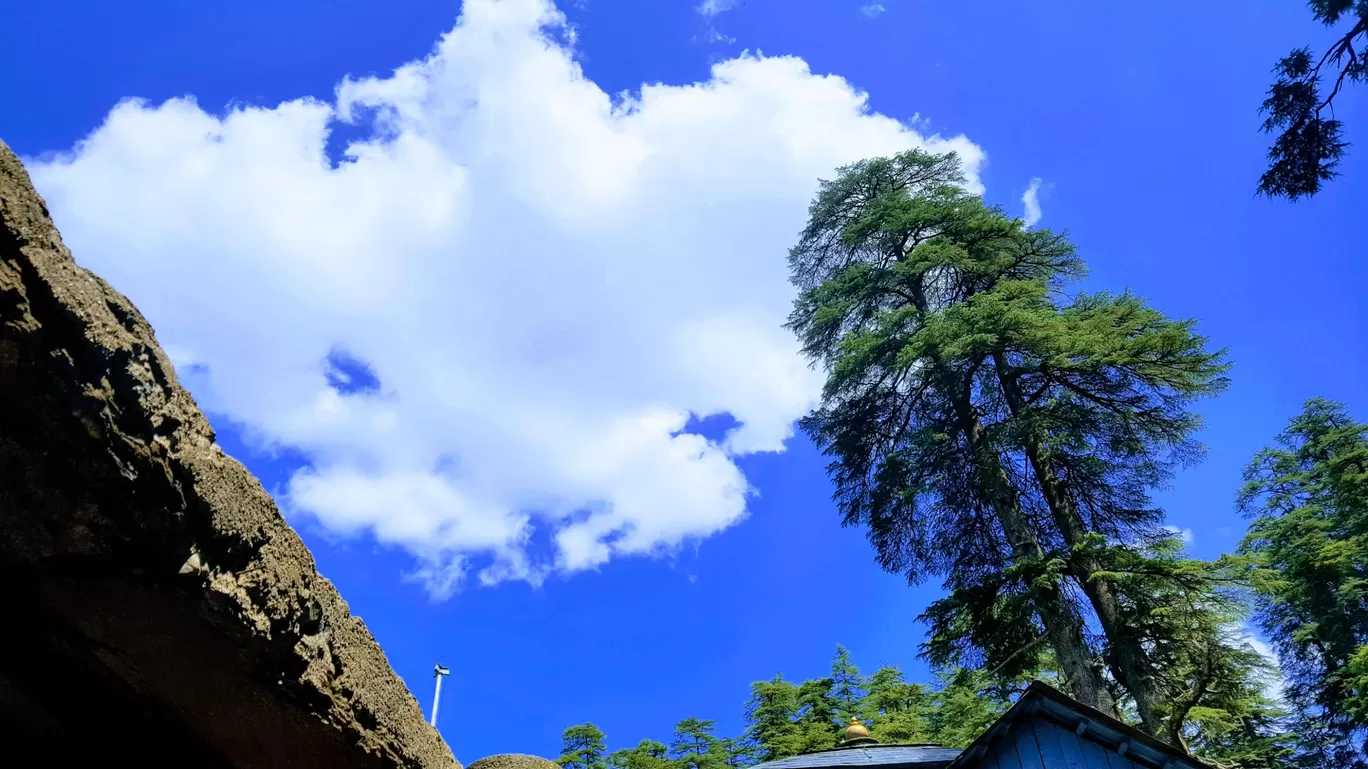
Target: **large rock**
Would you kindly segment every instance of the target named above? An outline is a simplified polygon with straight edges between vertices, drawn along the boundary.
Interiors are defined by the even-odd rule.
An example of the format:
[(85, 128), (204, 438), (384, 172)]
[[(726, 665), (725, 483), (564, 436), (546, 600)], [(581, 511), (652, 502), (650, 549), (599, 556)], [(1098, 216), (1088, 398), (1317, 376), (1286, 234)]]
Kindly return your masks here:
[(17, 157), (0, 142), (0, 586), (0, 742), (9, 758), (31, 753), (49, 767), (98, 760), (100, 765), (227, 767), (460, 767), (361, 621), (353, 615), (257, 480), (216, 445), (213, 431), (177, 377), (147, 322), (127, 299), (73, 261)]
[(523, 754), (500, 754), (479, 759), (469, 765), (466, 769), (561, 769), (560, 765), (552, 761), (535, 756)]

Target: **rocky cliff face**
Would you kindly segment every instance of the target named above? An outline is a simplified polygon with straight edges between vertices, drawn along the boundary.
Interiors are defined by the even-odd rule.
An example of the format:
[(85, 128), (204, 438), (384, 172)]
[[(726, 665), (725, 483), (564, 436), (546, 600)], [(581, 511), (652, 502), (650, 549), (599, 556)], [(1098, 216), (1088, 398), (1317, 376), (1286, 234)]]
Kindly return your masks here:
[(147, 322), (127, 299), (73, 261), (19, 160), (0, 142), (0, 591), (0, 741), (10, 757), (31, 751), (53, 767), (97, 758), (100, 765), (230, 767), (459, 767), (360, 619), (353, 616), (255, 477), (216, 445), (213, 430), (177, 378)]

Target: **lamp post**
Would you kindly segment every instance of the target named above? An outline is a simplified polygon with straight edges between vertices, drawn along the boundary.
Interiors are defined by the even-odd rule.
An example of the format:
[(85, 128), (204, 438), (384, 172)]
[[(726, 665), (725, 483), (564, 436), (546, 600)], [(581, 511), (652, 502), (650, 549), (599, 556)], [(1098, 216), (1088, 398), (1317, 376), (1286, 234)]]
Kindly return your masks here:
[(434, 675), (436, 682), (433, 705), (431, 713), (431, 725), (435, 727), (437, 722), (438, 711), (442, 682), (443, 678), (450, 673), (449, 669), (437, 663), (434, 669)]

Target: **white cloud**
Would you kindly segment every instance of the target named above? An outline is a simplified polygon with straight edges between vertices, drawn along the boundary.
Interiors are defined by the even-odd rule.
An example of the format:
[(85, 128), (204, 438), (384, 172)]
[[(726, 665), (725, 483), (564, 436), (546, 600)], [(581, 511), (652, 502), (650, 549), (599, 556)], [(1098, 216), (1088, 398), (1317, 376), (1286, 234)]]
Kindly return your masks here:
[(730, 44), (736, 42), (735, 38), (721, 32), (711, 25), (708, 25), (699, 38), (695, 38), (695, 41), (701, 40), (703, 42), (711, 44)]
[[(344, 79), (332, 104), (306, 99), (209, 115), (192, 100), (120, 103), (97, 130), (62, 158), (29, 166), (76, 258), (130, 296), (151, 320), (204, 408), (233, 420), (264, 448), (290, 447), (310, 461), (283, 489), (286, 510), (341, 534), (367, 534), (415, 555), (415, 577), (439, 598), (458, 588), (471, 571), (487, 583), (595, 568), (616, 556), (665, 552), (734, 525), (745, 515), (749, 486), (734, 460), (748, 453), (782, 450), (794, 421), (813, 404), (820, 384), (781, 325), (792, 301), (784, 254), (801, 227), (817, 180), (841, 164), (914, 146), (958, 150), (974, 172), (983, 154), (965, 138), (927, 138), (892, 119), (869, 113), (865, 96), (839, 77), (813, 75), (799, 58), (744, 56), (715, 65), (707, 83), (647, 86), (617, 103), (584, 76), (565, 44), (565, 19), (545, 0), (467, 0), (460, 20), (427, 57), (384, 78)], [(373, 393), (342, 395), (327, 384), (333, 350), (367, 363), (380, 383)], [(681, 432), (691, 415), (726, 414), (742, 423), (718, 443)], [(337, 168), (325, 156), (327, 136), (340, 120), (368, 130)], [(549, 556), (529, 546), (535, 529), (555, 548)]]
[(707, 17), (712, 17), (730, 10), (739, 4), (739, 0), (704, 0), (696, 9), (698, 13)]
[(1042, 216), (1042, 212), (1039, 200), (1039, 194), (1043, 180), (1037, 178), (1033, 178), (1021, 199), (1024, 206), (1024, 219), (1027, 227), (1032, 227), (1039, 222)]
[[(1186, 544), (1191, 544), (1194, 538), (1192, 529), (1188, 528), (1181, 528), (1171, 525), (1164, 525), (1164, 529), (1176, 535)], [(1028, 217), (1028, 224), (1033, 224)]]
[(861, 14), (867, 18), (874, 18), (882, 14), (886, 11), (886, 7), (881, 3), (872, 3), (861, 6), (859, 10)]
[(1274, 701), (1282, 701), (1285, 694), (1285, 680), (1281, 672), (1278, 659), (1276, 653), (1270, 645), (1259, 637), (1250, 628), (1244, 628), (1242, 639), (1263, 657), (1271, 665), (1272, 670), (1263, 682), (1264, 694)]

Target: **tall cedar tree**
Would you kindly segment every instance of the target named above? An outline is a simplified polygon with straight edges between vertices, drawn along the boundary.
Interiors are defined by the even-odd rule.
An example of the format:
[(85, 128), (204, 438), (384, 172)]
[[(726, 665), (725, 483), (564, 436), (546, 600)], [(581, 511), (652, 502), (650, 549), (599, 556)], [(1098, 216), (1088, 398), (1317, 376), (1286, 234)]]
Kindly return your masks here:
[(801, 737), (801, 752), (828, 749), (836, 746), (840, 736), (843, 725), (837, 722), (836, 703), (833, 696), (834, 682), (831, 678), (820, 678), (803, 682), (798, 688), (799, 709), (797, 723)]
[(669, 750), (677, 769), (726, 769), (726, 757), (719, 748), (719, 740), (715, 735), (715, 721), (690, 717), (682, 720), (675, 725), (674, 738)]
[(777, 674), (773, 679), (752, 683), (751, 696), (744, 713), (747, 726), (745, 738), (756, 748), (756, 756), (761, 761), (771, 761), (789, 757), (802, 752), (804, 745), (802, 730), (797, 722), (800, 707), (798, 686), (782, 678), (782, 674)]
[(982, 671), (961, 668), (940, 673), (941, 685), (927, 714), (932, 742), (955, 747), (965, 747), (991, 726), (1025, 688), (1025, 682), (1020, 679), (1009, 680), (997, 678)]
[(669, 751), (667, 746), (657, 741), (646, 739), (633, 748), (620, 749), (610, 754), (608, 758), (608, 764), (613, 769), (674, 769), (674, 765), (668, 755)]
[(1113, 561), (1161, 536), (1162, 513), (1150, 506), (1147, 492), (1198, 451), (1190, 436), (1199, 424), (1188, 404), (1225, 386), (1223, 353), (1210, 353), (1189, 321), (1171, 321), (1130, 294), (1063, 296), (1063, 287), (1084, 271), (1072, 245), (1051, 231), (1032, 231), (968, 193), (957, 157), (914, 151), (842, 167), (836, 180), (823, 182), (799, 242), (790, 255), (792, 279), (801, 292), (789, 321), (809, 357), (829, 372), (821, 406), (802, 425), (828, 456), (846, 525), (866, 524), (881, 564), (914, 580), (941, 574), (951, 595), (931, 612), (941, 645), (978, 648), (985, 664), (1011, 677), (1038, 661), (1019, 651), (1047, 641), (1073, 696), (1104, 711), (1116, 710), (1073, 595), (1084, 594), (1105, 636), (1103, 651), (1110, 674), (1122, 684), (1146, 730), (1159, 734), (1164, 699), (1144, 643), (1124, 622), (1124, 602), (1109, 571)]
[(926, 717), (931, 707), (933, 694), (923, 685), (906, 682), (902, 670), (896, 666), (884, 666), (875, 671), (865, 682), (865, 696), (862, 703), (861, 718), (869, 727), (873, 738), (885, 743), (916, 743), (929, 741), (930, 728)]
[(1266, 694), (1279, 673), (1252, 645), (1244, 628), (1249, 616), (1248, 594), (1238, 572), (1245, 559), (1225, 559), (1214, 564), (1185, 557), (1178, 538), (1161, 539), (1143, 551), (1127, 553), (1114, 563), (1112, 576), (1123, 599), (1122, 618), (1148, 647), (1157, 685), (1166, 698), (1159, 708), (1159, 736), (1219, 766), (1265, 769), (1282, 766), (1292, 752), (1283, 709)]
[(1317, 56), (1308, 48), (1299, 48), (1280, 60), (1274, 70), (1276, 78), (1261, 109), (1265, 116), (1263, 131), (1278, 134), (1268, 152), (1269, 167), (1261, 177), (1258, 188), (1260, 193), (1295, 200), (1318, 193), (1324, 183), (1337, 175), (1336, 168), (1348, 145), (1342, 138), (1342, 122), (1334, 117), (1333, 103), (1346, 84), (1368, 80), (1368, 3), (1363, 0), (1309, 0), (1308, 4), (1316, 20), (1327, 26), (1344, 25), (1342, 32), (1326, 50)]
[(841, 724), (848, 724), (852, 718), (860, 716), (860, 706), (865, 694), (864, 683), (857, 667), (851, 663), (849, 652), (845, 647), (838, 644), (836, 655), (832, 662), (831, 677), (833, 683), (831, 696), (835, 706), (836, 719)]
[(585, 723), (565, 729), (562, 735), (563, 746), (561, 755), (556, 762), (564, 769), (608, 769), (609, 765), (606, 754), (605, 735), (594, 723)]
[(1274, 445), (1258, 453), (1245, 472), (1246, 483), (1239, 497), (1240, 507), (1253, 519), (1241, 549), (1258, 560), (1254, 573), (1260, 625), (1274, 643), (1286, 681), (1286, 699), (1296, 708), (1297, 730), (1304, 746), (1300, 759), (1308, 765), (1363, 768), (1368, 765), (1363, 745), (1368, 737), (1368, 424), (1353, 421), (1342, 404), (1314, 398), (1277, 438)]

